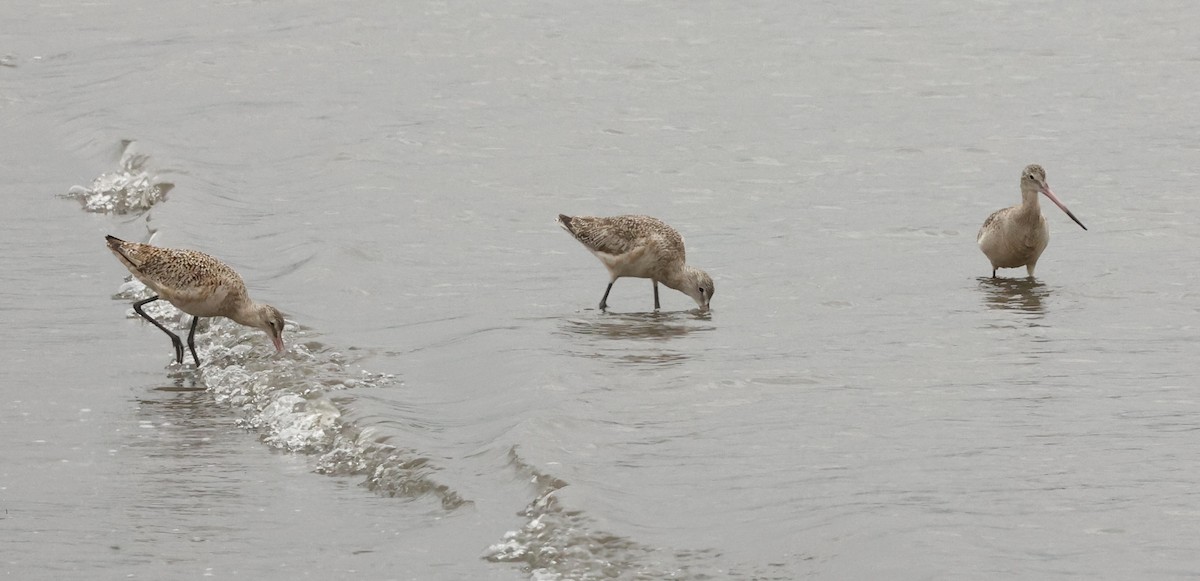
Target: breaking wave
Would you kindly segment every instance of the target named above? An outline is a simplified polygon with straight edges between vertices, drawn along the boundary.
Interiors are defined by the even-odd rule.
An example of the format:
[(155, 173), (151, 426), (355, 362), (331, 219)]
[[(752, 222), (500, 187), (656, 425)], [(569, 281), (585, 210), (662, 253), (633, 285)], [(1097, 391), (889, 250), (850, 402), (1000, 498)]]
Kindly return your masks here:
[(78, 200), (85, 211), (110, 214), (125, 214), (145, 212), (158, 203), (165, 200), (168, 192), (175, 186), (171, 183), (162, 181), (146, 169), (149, 156), (139, 152), (135, 140), (122, 141), (122, 149), (118, 171), (102, 174), (94, 179), (90, 187), (75, 185), (62, 196)]
[[(333, 394), (345, 390), (395, 387), (403, 384), (394, 375), (369, 372), (358, 368), (342, 354), (315, 340), (316, 332), (289, 321), (287, 327), (288, 350), (278, 356), (260, 331), (244, 327), (224, 318), (204, 318), (197, 327), (196, 346), (203, 366), (169, 364), (176, 377), (191, 377), (214, 395), (216, 402), (240, 413), (239, 425), (259, 433), (261, 440), (272, 448), (317, 456), (315, 472), (340, 476), (364, 476), (363, 486), (382, 495), (412, 497), (432, 495), (448, 510), (469, 503), (456, 492), (431, 478), (430, 460), (418, 452), (376, 442), (368, 430), (347, 421)], [(149, 315), (170, 328), (185, 329), (191, 318), (166, 301), (154, 301), (142, 307)], [(153, 292), (131, 276), (113, 298), (134, 301), (150, 297)], [(131, 308), (128, 317), (141, 319)]]
[[(522, 459), (515, 447), (509, 450), (509, 463), (523, 478), (533, 483), (537, 491), (535, 498), (520, 514), (529, 520), (518, 529), (506, 532), (499, 541), (485, 551), (484, 558), (492, 562), (519, 564), (532, 581), (544, 581), (622, 579), (639, 580), (681, 579), (696, 580), (727, 578), (729, 573), (713, 567), (714, 552), (709, 550), (693, 551), (675, 551), (647, 546), (622, 536), (604, 531), (583, 511), (570, 508), (560, 498), (559, 492), (568, 486), (567, 482), (538, 470)], [(757, 574), (756, 578), (768, 579), (773, 577)]]

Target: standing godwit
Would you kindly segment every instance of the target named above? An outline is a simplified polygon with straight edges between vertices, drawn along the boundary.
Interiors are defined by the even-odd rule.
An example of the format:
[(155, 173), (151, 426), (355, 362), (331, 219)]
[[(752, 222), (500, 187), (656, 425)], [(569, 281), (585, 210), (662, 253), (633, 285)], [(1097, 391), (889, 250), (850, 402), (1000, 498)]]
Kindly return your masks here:
[(599, 305), (601, 311), (607, 308), (607, 298), (615, 281), (621, 277), (650, 278), (653, 284), (655, 310), (660, 309), (658, 282), (692, 297), (702, 310), (707, 310), (715, 289), (712, 279), (704, 271), (685, 264), (685, 250), (683, 238), (675, 229), (653, 217), (641, 215), (626, 215), (610, 217), (570, 216), (560, 214), (556, 222), (600, 259), (608, 270), (611, 278)]
[(250, 301), (243, 279), (231, 267), (208, 255), (197, 251), (156, 247), (148, 244), (127, 242), (111, 236), (106, 236), (108, 246), (113, 253), (135, 277), (157, 294), (132, 305), (136, 312), (171, 337), (176, 355), (176, 363), (182, 364), (183, 348), (181, 338), (143, 311), (141, 306), (162, 298), (193, 317), (188, 338), (188, 346), (198, 368), (200, 362), (193, 342), (199, 317), (225, 316), (242, 325), (260, 328), (270, 336), (277, 351), (283, 351), (282, 333), (285, 319), (275, 307)]
[(1057, 198), (1048, 185), (1044, 169), (1040, 165), (1032, 164), (1024, 169), (1020, 182), (1022, 201), (1020, 205), (1002, 209), (995, 212), (986, 219), (977, 236), (977, 241), (982, 251), (989, 259), (993, 267), (992, 277), (996, 279), (996, 270), (1000, 268), (1013, 268), (1025, 266), (1029, 277), (1033, 277), (1037, 261), (1049, 242), (1049, 230), (1045, 218), (1040, 211), (1038, 193), (1044, 194), (1086, 231), (1086, 226)]

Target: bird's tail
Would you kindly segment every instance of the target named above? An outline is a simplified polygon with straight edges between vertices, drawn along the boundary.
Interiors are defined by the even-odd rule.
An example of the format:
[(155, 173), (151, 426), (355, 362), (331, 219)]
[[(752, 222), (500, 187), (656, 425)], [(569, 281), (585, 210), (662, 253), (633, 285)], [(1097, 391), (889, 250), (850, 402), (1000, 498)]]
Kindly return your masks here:
[(137, 264), (124, 250), (124, 246), (130, 243), (110, 235), (106, 235), (106, 241), (109, 248), (117, 257), (122, 262), (128, 267), (132, 268), (136, 268)]
[(557, 222), (562, 228), (573, 235), (575, 234), (571, 224), (573, 218), (564, 214), (559, 214)]

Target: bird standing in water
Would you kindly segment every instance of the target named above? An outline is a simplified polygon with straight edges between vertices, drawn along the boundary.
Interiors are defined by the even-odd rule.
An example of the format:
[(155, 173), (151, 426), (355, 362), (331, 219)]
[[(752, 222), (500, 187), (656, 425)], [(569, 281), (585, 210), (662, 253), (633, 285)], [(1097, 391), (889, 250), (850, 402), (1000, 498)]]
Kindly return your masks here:
[(639, 215), (626, 215), (610, 217), (570, 216), (560, 214), (557, 221), (562, 228), (571, 234), (598, 258), (609, 271), (610, 281), (599, 305), (600, 310), (607, 309), (607, 299), (614, 283), (620, 276), (652, 279), (654, 295), (654, 309), (660, 309), (658, 282), (692, 297), (701, 310), (706, 310), (715, 291), (712, 279), (702, 270), (686, 265), (683, 237), (673, 228), (654, 217)]
[(112, 236), (106, 236), (108, 248), (134, 276), (157, 294), (132, 305), (136, 313), (156, 326), (171, 338), (176, 353), (176, 363), (183, 364), (183, 346), (181, 338), (142, 310), (144, 305), (162, 298), (193, 317), (187, 343), (197, 367), (201, 364), (195, 348), (194, 337), (199, 317), (223, 316), (243, 325), (262, 329), (269, 335), (278, 352), (283, 352), (282, 332), (285, 324), (283, 315), (273, 306), (253, 302), (249, 297), (243, 280), (232, 268), (209, 255), (193, 250), (171, 249), (124, 241)]
[(1043, 194), (1062, 210), (1083, 229), (1088, 230), (1073, 213), (1057, 198), (1048, 185), (1044, 169), (1040, 165), (1032, 164), (1024, 169), (1020, 182), (1022, 201), (1020, 205), (1002, 209), (995, 212), (986, 219), (977, 236), (978, 244), (993, 266), (992, 278), (996, 278), (997, 269), (1025, 266), (1029, 277), (1033, 278), (1036, 265), (1049, 240), (1049, 228), (1040, 210), (1038, 194)]

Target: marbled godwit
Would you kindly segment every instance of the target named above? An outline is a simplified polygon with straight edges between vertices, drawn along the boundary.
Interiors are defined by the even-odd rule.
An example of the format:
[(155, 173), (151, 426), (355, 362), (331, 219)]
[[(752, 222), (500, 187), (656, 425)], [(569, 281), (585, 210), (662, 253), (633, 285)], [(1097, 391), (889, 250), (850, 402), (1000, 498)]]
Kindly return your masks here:
[(1049, 242), (1049, 230), (1045, 218), (1040, 212), (1038, 193), (1044, 194), (1082, 228), (1088, 230), (1053, 193), (1047, 183), (1044, 168), (1033, 163), (1024, 169), (1020, 182), (1022, 201), (1020, 205), (1002, 209), (995, 212), (986, 219), (977, 236), (977, 241), (982, 251), (989, 259), (993, 267), (992, 277), (995, 278), (997, 269), (1025, 266), (1029, 277), (1033, 277), (1037, 261)]
[(560, 225), (599, 258), (608, 270), (611, 278), (599, 306), (602, 311), (607, 308), (607, 298), (615, 281), (621, 277), (650, 278), (653, 284), (655, 310), (660, 308), (658, 282), (692, 297), (702, 310), (706, 310), (715, 291), (712, 279), (703, 271), (685, 264), (685, 249), (683, 239), (675, 229), (655, 218), (642, 215), (625, 215), (612, 217), (568, 216), (560, 214), (557, 221)]
[(283, 350), (282, 332), (284, 327), (284, 317), (275, 307), (251, 301), (242, 279), (232, 268), (211, 256), (197, 251), (162, 248), (146, 244), (127, 242), (111, 236), (106, 236), (108, 247), (133, 275), (157, 294), (147, 299), (136, 302), (133, 307), (136, 312), (171, 337), (176, 355), (176, 363), (182, 364), (183, 348), (181, 338), (144, 312), (141, 306), (162, 298), (193, 317), (188, 338), (188, 346), (197, 366), (199, 362), (194, 343), (194, 337), (199, 317), (225, 316), (242, 325), (260, 328), (270, 336), (278, 352)]

